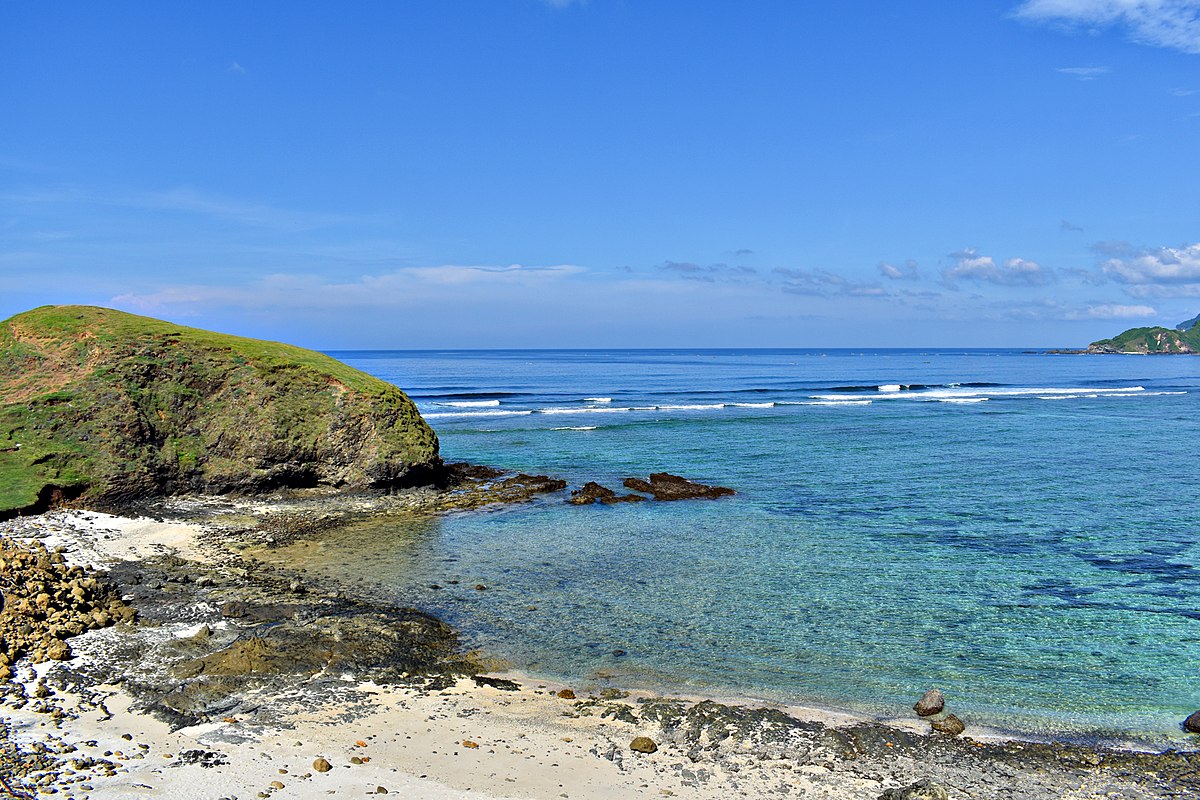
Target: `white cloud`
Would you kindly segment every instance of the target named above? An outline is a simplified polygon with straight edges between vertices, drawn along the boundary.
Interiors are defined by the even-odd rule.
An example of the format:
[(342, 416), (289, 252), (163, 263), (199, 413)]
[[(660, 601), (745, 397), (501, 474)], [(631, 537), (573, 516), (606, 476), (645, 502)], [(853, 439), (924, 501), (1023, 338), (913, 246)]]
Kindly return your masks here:
[[(1169, 247), (1138, 251), (1127, 248), (1128, 252), (1106, 260), (1102, 266), (1104, 272), (1118, 281), (1131, 284), (1176, 284), (1200, 282), (1200, 243), (1175, 248)], [(1109, 243), (1104, 246), (1110, 251), (1119, 251), (1118, 246)]]
[(230, 63), (227, 68), (227, 71), (232, 73), (239, 74), (246, 74), (246, 70), (240, 63), (235, 60)]
[(1125, 27), (1132, 41), (1147, 45), (1171, 48), (1190, 53), (1200, 53), (1200, 0), (1026, 0), (1016, 11), (1017, 17), (1028, 21), (1063, 25), (1091, 30), (1115, 26)]
[(1095, 319), (1133, 319), (1158, 316), (1155, 308), (1143, 305), (1099, 304), (1068, 313), (1065, 318), (1072, 320)]
[(881, 275), (892, 280), (918, 280), (920, 276), (918, 272), (918, 265), (916, 261), (912, 259), (908, 259), (900, 266), (887, 262), (881, 261), (876, 265)]
[(1094, 80), (1098, 77), (1109, 72), (1109, 67), (1064, 67), (1056, 70), (1060, 73), (1072, 76), (1081, 81), (1089, 81)]
[(1008, 258), (999, 266), (991, 256), (981, 256), (975, 248), (968, 248), (950, 255), (957, 260), (955, 265), (943, 271), (943, 280), (951, 286), (962, 280), (985, 282), (1005, 286), (1035, 286), (1047, 284), (1053, 279), (1053, 272), (1035, 261), (1019, 258)]

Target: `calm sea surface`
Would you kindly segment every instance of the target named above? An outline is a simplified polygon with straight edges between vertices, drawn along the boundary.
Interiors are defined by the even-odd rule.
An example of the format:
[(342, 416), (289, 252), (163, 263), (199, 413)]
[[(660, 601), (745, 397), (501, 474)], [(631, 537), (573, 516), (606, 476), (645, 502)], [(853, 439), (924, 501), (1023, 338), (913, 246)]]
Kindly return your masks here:
[(959, 717), (1029, 733), (1083, 737), (1131, 736), (1162, 743), (1179, 736), (1179, 720), (1200, 706), (1200, 511), (1196, 445), (1200, 440), (1200, 357), (1048, 356), (1001, 350), (601, 350), (593, 351), (333, 352), (334, 357), (405, 388), (440, 435), (444, 457), (620, 487), (621, 478), (664, 470), (738, 489), (729, 500), (576, 507), (555, 496), (530, 506), (452, 515), (417, 524), (363, 525), (331, 534), (326, 552), (355, 553), (349, 561), (312, 554), (313, 565), (361, 583), (363, 590), (426, 608), (460, 627), (469, 643), (531, 672), (578, 682), (611, 676), (618, 685), (672, 686), (696, 693), (750, 696), (899, 716), (926, 687), (941, 686)]

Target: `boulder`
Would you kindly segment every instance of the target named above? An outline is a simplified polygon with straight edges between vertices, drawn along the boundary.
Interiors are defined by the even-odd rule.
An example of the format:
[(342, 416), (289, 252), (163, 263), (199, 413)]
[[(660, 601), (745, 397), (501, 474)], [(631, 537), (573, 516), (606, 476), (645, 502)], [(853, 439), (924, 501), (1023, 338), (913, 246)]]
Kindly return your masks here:
[(962, 734), (965, 730), (965, 724), (957, 717), (953, 714), (949, 714), (942, 719), (931, 721), (931, 728), (935, 731), (952, 736), (956, 736)]
[(630, 745), (630, 749), (636, 752), (648, 754), (656, 752), (658, 748), (656, 743), (648, 737), (642, 736), (638, 736), (631, 741)]
[(735, 490), (725, 487), (707, 485), (691, 481), (682, 477), (664, 472), (650, 474), (648, 481), (637, 478), (628, 478), (623, 481), (624, 486), (635, 491), (651, 494), (655, 500), (664, 501), (692, 499), (713, 499), (736, 494)]
[(921, 717), (926, 717), (936, 715), (944, 710), (945, 703), (944, 694), (937, 688), (926, 691), (923, 695), (913, 706), (914, 711)]
[(1184, 730), (1193, 733), (1200, 733), (1200, 710), (1197, 710), (1187, 717), (1182, 724)]

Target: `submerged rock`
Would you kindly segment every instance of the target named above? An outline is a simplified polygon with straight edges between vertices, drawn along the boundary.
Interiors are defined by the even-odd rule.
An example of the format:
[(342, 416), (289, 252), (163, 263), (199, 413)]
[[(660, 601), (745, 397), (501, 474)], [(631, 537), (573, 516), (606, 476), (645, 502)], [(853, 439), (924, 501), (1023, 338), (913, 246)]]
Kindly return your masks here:
[(655, 500), (666, 501), (692, 499), (713, 499), (736, 494), (735, 490), (725, 487), (707, 485), (691, 481), (682, 477), (664, 472), (650, 474), (648, 481), (637, 478), (628, 478), (623, 481), (624, 487), (637, 491), (651, 494)]
[(914, 711), (921, 717), (926, 717), (935, 715), (943, 711), (945, 703), (943, 693), (937, 689), (932, 689), (925, 692), (913, 707)]

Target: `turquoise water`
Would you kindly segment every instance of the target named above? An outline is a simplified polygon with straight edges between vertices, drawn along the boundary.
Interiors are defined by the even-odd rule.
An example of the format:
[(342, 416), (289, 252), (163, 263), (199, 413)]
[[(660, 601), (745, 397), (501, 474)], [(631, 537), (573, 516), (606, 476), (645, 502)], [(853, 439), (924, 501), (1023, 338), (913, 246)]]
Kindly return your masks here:
[(1135, 737), (1161, 743), (1179, 738), (1179, 720), (1200, 706), (1200, 522), (1194, 449), (1200, 422), (1200, 357), (1044, 356), (1002, 351), (497, 351), (489, 352), (340, 352), (334, 356), (406, 388), (440, 434), (444, 457), (558, 475), (576, 484), (593, 479), (619, 489), (620, 478), (664, 470), (738, 489), (729, 500), (580, 508), (553, 497), (531, 506), (456, 515), (402, 527), (362, 526), (333, 534), (356, 548), (355, 576), (393, 599), (425, 607), (461, 628), (468, 642), (529, 671), (576, 681), (611, 675), (617, 683), (825, 705), (884, 715), (901, 714), (928, 686), (942, 687), (957, 714), (979, 724), (1071, 738)]

